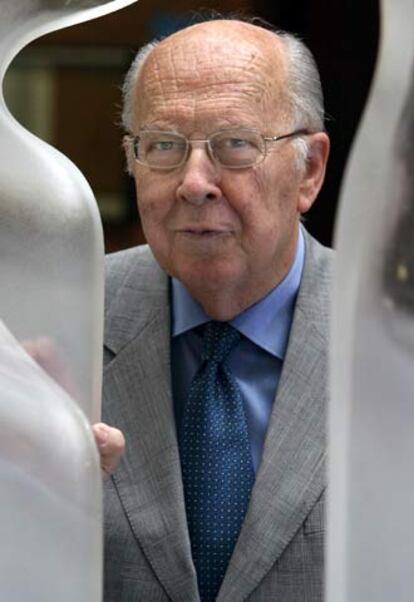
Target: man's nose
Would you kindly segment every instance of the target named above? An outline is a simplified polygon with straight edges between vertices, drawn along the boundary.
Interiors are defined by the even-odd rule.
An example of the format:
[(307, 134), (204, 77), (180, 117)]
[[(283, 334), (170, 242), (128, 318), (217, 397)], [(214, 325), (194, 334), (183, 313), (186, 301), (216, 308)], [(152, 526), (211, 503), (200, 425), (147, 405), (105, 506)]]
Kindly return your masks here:
[(177, 199), (200, 205), (208, 201), (217, 200), (221, 195), (221, 191), (219, 187), (220, 169), (218, 165), (212, 161), (204, 145), (193, 145), (188, 159), (181, 172), (181, 180), (176, 192)]

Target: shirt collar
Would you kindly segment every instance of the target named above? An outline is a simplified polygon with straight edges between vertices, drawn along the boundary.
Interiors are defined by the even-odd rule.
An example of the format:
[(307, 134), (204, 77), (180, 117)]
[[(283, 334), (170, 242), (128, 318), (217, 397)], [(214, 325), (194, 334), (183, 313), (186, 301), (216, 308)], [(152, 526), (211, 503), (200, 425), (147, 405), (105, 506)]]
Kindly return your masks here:
[[(293, 313), (294, 304), (301, 279), (304, 261), (304, 239), (300, 228), (295, 258), (290, 270), (282, 281), (264, 297), (235, 317), (230, 323), (246, 337), (254, 343), (278, 358), (283, 359), (285, 354)], [(183, 284), (176, 279), (172, 277), (172, 337), (177, 336), (211, 320), (197, 301), (193, 299)]]

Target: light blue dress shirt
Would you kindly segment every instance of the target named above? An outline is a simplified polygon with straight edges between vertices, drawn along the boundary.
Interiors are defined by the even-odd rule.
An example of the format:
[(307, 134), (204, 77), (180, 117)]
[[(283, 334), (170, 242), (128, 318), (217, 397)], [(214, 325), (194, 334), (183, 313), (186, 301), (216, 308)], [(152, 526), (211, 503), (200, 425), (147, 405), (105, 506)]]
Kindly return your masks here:
[[(241, 390), (247, 422), (254, 468), (256, 473), (260, 463), (265, 437), (282, 368), (290, 330), (295, 302), (302, 274), (304, 259), (304, 240), (300, 230), (295, 260), (290, 270), (283, 280), (262, 299), (235, 317), (230, 323), (245, 336), (231, 353), (228, 360), (228, 364)], [(180, 429), (183, 409), (188, 395), (190, 384), (201, 362), (202, 336), (198, 327), (210, 320), (198, 302), (191, 297), (183, 284), (173, 278), (171, 290), (172, 294), (172, 379), (175, 413), (178, 433)]]

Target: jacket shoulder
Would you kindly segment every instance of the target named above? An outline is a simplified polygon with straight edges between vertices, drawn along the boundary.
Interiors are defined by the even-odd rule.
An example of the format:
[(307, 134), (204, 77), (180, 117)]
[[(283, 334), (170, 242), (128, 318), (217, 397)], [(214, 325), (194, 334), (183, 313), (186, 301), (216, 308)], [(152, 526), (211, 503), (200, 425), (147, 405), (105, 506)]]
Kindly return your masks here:
[(105, 260), (105, 307), (107, 311), (114, 298), (120, 289), (125, 285), (126, 281), (131, 281), (131, 274), (135, 275), (133, 280), (139, 282), (139, 276), (149, 270), (160, 270), (149, 246), (145, 244), (106, 255)]

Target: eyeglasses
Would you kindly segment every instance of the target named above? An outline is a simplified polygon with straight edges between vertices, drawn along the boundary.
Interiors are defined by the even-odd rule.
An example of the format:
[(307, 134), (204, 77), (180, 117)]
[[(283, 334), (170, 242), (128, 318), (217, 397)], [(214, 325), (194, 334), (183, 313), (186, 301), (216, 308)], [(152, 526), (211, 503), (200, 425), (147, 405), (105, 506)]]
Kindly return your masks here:
[(307, 129), (299, 129), (287, 134), (276, 136), (266, 137), (254, 130), (238, 128), (219, 131), (204, 139), (188, 139), (183, 135), (167, 131), (143, 130), (132, 140), (135, 158), (141, 164), (157, 170), (169, 170), (177, 168), (185, 164), (188, 159), (193, 143), (198, 142), (206, 144), (208, 154), (211, 160), (228, 169), (241, 169), (251, 167), (261, 162), (267, 154), (267, 144), (285, 139), (309, 134)]

